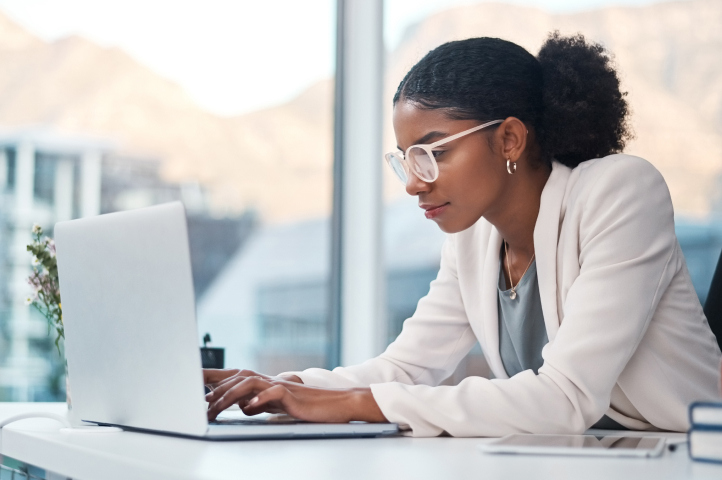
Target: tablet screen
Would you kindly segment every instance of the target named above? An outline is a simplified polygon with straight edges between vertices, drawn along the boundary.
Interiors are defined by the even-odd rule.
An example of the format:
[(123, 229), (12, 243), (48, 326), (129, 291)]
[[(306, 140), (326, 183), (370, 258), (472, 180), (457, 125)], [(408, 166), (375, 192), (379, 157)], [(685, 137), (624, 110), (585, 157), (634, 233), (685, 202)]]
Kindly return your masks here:
[(557, 447), (592, 449), (628, 449), (647, 448), (654, 447), (657, 442), (655, 437), (635, 437), (613, 436), (571, 435), (509, 435), (502, 444), (509, 445), (524, 446)]
[(664, 439), (659, 437), (639, 437), (612, 435), (606, 436), (582, 435), (544, 435), (516, 434), (504, 437), (481, 446), (482, 450), (494, 453), (519, 453), (568, 454), (578, 452), (595, 452), (612, 454), (616, 452), (620, 454), (654, 455), (661, 451), (664, 445)]

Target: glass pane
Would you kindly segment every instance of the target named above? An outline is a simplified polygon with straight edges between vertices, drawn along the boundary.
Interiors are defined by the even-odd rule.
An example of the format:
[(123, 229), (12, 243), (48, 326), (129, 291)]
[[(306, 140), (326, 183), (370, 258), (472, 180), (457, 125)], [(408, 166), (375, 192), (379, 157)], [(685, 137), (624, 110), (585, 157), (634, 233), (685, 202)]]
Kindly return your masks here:
[[(401, 80), (410, 68), (430, 50), (448, 41), (480, 36), (500, 37), (517, 43), (535, 54), (549, 33), (558, 28), (562, 34), (584, 33), (587, 39), (603, 43), (614, 55), (632, 111), (632, 123), (636, 136), (624, 152), (644, 157), (658, 168), (668, 183), (675, 209), (677, 234), (698, 296), (704, 302), (722, 246), (722, 200), (722, 72), (718, 56), (719, 37), (716, 21), (722, 11), (722, 4), (706, 5), (713, 10), (700, 10), (695, 2), (675, 2), (628, 0), (590, 0), (586, 1), (518, 0), (488, 3), (463, 0), (387, 0), (385, 7), (385, 40), (388, 52), (384, 97), (385, 127), (384, 150), (392, 150), (397, 144), (390, 121), (392, 112), (391, 100)], [(388, 266), (388, 311), (390, 340), (399, 329), (404, 317), (410, 315), (417, 300), (428, 291), (428, 281), (439, 260), (439, 234), (433, 222), (420, 219), (424, 212), (408, 207), (395, 230), (387, 228), (387, 249), (395, 242), (419, 241), (426, 253), (425, 261), (413, 261), (404, 267), (419, 285), (413, 289), (398, 283), (398, 272), (391, 261)], [(387, 172), (385, 186), (388, 217), (400, 205), (409, 202), (402, 187)], [(477, 347), (462, 364), (450, 382), (455, 383), (465, 375), (489, 372)], [(687, 25), (694, 25), (698, 35), (690, 38)], [(621, 24), (636, 27), (618, 28)]]
[(199, 345), (207, 332), (214, 347), (224, 348), (225, 365), (277, 373), (282, 370), (324, 365), (327, 343), (328, 218), (331, 210), (335, 2), (200, 0), (181, 2), (170, 0), (59, 0), (0, 0), (0, 49), (4, 72), (0, 81), (0, 359), (0, 401), (64, 400), (65, 396), (64, 366), (45, 318), (23, 301), (32, 292), (25, 280), (32, 271), (31, 256), (25, 251), (35, 222), (51, 237), (54, 222), (180, 200), (186, 205), (198, 318)]

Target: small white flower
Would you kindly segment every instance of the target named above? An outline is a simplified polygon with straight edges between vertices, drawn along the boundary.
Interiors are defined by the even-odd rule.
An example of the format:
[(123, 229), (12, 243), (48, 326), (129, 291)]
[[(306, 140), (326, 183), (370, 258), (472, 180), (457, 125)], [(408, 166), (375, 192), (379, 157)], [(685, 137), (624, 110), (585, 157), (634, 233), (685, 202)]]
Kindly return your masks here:
[(33, 266), (37, 266), (41, 263), (40, 262), (38, 258), (34, 256), (32, 260), (32, 264)]
[(34, 224), (32, 228), (32, 233), (36, 235), (41, 234), (42, 234), (42, 229), (39, 224)]
[(27, 306), (31, 305), (36, 299), (37, 297), (36, 295), (34, 296), (30, 296), (26, 297), (25, 301), (25, 305)]

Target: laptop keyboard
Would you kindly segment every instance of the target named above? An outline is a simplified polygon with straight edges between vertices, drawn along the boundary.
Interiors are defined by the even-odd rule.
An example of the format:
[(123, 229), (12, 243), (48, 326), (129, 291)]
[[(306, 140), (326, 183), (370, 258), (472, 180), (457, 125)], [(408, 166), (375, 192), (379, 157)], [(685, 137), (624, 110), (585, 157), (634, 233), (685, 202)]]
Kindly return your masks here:
[(214, 421), (209, 422), (209, 425), (231, 425), (235, 426), (242, 425), (257, 425), (280, 424), (293, 424), (308, 423), (286, 415), (275, 415), (268, 417), (259, 419), (245, 418), (218, 418)]

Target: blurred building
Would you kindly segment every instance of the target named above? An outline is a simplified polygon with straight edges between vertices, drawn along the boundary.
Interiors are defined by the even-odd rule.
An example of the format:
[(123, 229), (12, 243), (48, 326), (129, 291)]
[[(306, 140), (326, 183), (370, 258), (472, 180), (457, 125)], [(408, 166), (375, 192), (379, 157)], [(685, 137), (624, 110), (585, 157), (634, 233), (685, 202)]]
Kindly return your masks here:
[(64, 366), (54, 347), (45, 318), (23, 302), (30, 290), (26, 280), (31, 272), (31, 257), (25, 246), (31, 242), (31, 226), (37, 222), (51, 237), (54, 224), (60, 221), (180, 200), (186, 205), (196, 295), (198, 299), (230, 257), (237, 251), (255, 226), (255, 216), (252, 212), (233, 217), (215, 218), (208, 213), (205, 191), (196, 183), (180, 184), (165, 182), (160, 175), (160, 162), (156, 160), (115, 155), (113, 143), (105, 139), (59, 134), (45, 128), (30, 128), (0, 132), (0, 400), (27, 401), (58, 400), (64, 395)]
[[(241, 366), (271, 373), (315, 366), (326, 366), (328, 320), (329, 224), (327, 219), (313, 219), (292, 223), (264, 226), (255, 231), (243, 249), (229, 261), (225, 270), (220, 273), (198, 305), (199, 331), (211, 333), (215, 345), (226, 347), (226, 362), (228, 366)], [(438, 272), (440, 250), (445, 236), (435, 225), (424, 218), (411, 197), (393, 203), (385, 212), (384, 254), (387, 271), (387, 287), (385, 293), (387, 336), (389, 342), (399, 334), (404, 320), (414, 313), (418, 299), (427, 293), (429, 284)]]
[(35, 390), (43, 390), (54, 370), (51, 345), (46, 320), (27, 306), (23, 301), (30, 291), (26, 280), (31, 272), (31, 257), (25, 248), (31, 241), (31, 228), (34, 223), (40, 224), (46, 231), (51, 231), (55, 222), (99, 214), (101, 198), (101, 165), (103, 157), (113, 146), (105, 140), (78, 136), (60, 135), (42, 128), (26, 129), (0, 132), (0, 280), (0, 398), (21, 401), (35, 400)]
[(206, 191), (197, 182), (175, 183), (164, 181), (160, 173), (161, 162), (156, 159), (111, 155), (107, 155), (102, 163), (101, 202), (101, 214), (138, 208), (175, 201), (182, 201), (186, 209), (195, 294), (197, 298), (202, 297), (210, 283), (226, 264), (230, 257), (238, 250), (257, 224), (257, 216), (254, 211), (248, 211), (240, 215), (218, 217), (209, 213)]

